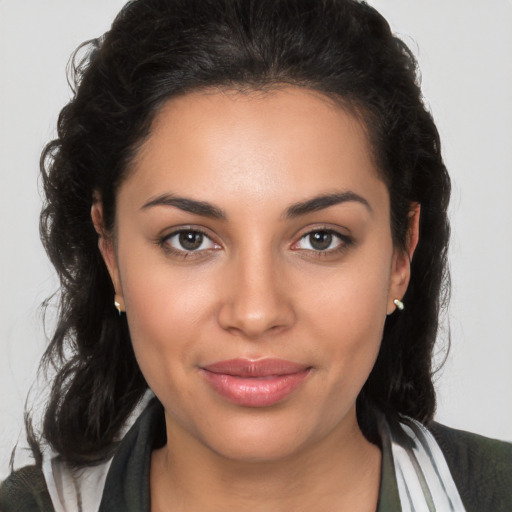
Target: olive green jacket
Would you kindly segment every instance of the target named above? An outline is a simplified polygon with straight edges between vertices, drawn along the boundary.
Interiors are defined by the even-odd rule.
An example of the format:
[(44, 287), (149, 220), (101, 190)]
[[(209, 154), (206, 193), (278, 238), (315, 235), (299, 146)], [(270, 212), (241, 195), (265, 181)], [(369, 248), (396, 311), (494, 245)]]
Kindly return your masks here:
[[(429, 427), (443, 452), (467, 512), (512, 512), (512, 444), (493, 440), (477, 435), (452, 429), (433, 422)], [(109, 470), (102, 496), (99, 512), (150, 512), (149, 472), (151, 455), (154, 446), (162, 444), (163, 421), (161, 408), (149, 406), (137, 421), (120, 444)], [(41, 469), (35, 466), (27, 466), (11, 475), (0, 487), (0, 512), (54, 512)], [(399, 512), (401, 509), (391, 452), (383, 446), (381, 486), (377, 512)]]

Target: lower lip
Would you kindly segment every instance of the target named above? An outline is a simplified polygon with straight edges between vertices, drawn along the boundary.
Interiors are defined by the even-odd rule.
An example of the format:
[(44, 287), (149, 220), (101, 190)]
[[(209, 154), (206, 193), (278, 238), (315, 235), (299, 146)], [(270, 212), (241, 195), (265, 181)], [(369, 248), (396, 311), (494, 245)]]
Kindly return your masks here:
[(250, 407), (266, 407), (279, 403), (296, 390), (309, 375), (310, 369), (291, 374), (255, 378), (238, 377), (226, 374), (214, 373), (203, 369), (202, 373), (206, 380), (215, 391), (229, 401), (238, 405)]

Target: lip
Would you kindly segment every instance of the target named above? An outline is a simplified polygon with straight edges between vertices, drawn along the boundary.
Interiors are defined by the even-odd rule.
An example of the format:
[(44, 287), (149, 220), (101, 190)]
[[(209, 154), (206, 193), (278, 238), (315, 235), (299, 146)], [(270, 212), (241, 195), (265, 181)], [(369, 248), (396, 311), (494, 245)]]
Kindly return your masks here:
[(242, 358), (216, 362), (200, 368), (202, 374), (208, 384), (220, 395), (229, 401), (238, 405), (250, 407), (267, 407), (279, 403), (296, 390), (309, 375), (311, 367), (282, 359), (270, 359), (252, 360)]

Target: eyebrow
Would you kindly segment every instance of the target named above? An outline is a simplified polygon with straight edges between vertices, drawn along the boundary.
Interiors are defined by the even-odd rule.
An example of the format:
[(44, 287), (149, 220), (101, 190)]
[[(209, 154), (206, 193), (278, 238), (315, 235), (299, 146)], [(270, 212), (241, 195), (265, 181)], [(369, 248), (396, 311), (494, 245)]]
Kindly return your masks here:
[[(356, 202), (362, 204), (371, 214), (373, 211), (367, 200), (361, 196), (351, 191), (344, 191), (320, 195), (305, 201), (296, 203), (288, 207), (285, 212), (284, 216), (289, 219), (298, 217), (324, 209), (336, 205), (349, 202)], [(227, 215), (223, 210), (209, 202), (174, 196), (171, 194), (164, 194), (149, 201), (142, 206), (142, 210), (148, 209), (157, 206), (175, 207), (184, 211), (201, 216), (219, 220), (227, 220)]]
[(205, 201), (199, 201), (188, 198), (178, 197), (168, 194), (164, 194), (157, 197), (144, 204), (141, 209), (143, 210), (157, 206), (168, 206), (175, 207), (189, 213), (220, 220), (226, 220), (227, 217), (224, 211), (217, 207)]
[(285, 212), (285, 216), (288, 218), (294, 218), (318, 211), (332, 206), (348, 202), (356, 202), (362, 204), (370, 213), (374, 213), (369, 203), (365, 198), (351, 191), (344, 191), (320, 195), (308, 200), (291, 205)]

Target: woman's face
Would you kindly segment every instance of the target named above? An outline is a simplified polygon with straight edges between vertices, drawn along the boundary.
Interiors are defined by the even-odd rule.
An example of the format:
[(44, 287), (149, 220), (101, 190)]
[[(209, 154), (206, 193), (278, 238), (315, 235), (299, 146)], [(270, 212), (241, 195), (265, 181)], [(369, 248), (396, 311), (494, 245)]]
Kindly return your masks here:
[(126, 313), (136, 357), (148, 384), (165, 407), (168, 435), (236, 460), (276, 460), (308, 448), (328, 438), (352, 435), (356, 428), (355, 401), (374, 364), (379, 348), (386, 315), (394, 311), (393, 299), (403, 297), (408, 279), (408, 260), (392, 246), (389, 195), (374, 166), (365, 132), (357, 119), (318, 93), (292, 87), (265, 93), (196, 92), (171, 100), (163, 107), (118, 194), (115, 247), (103, 240), (101, 244), (121, 304)]

